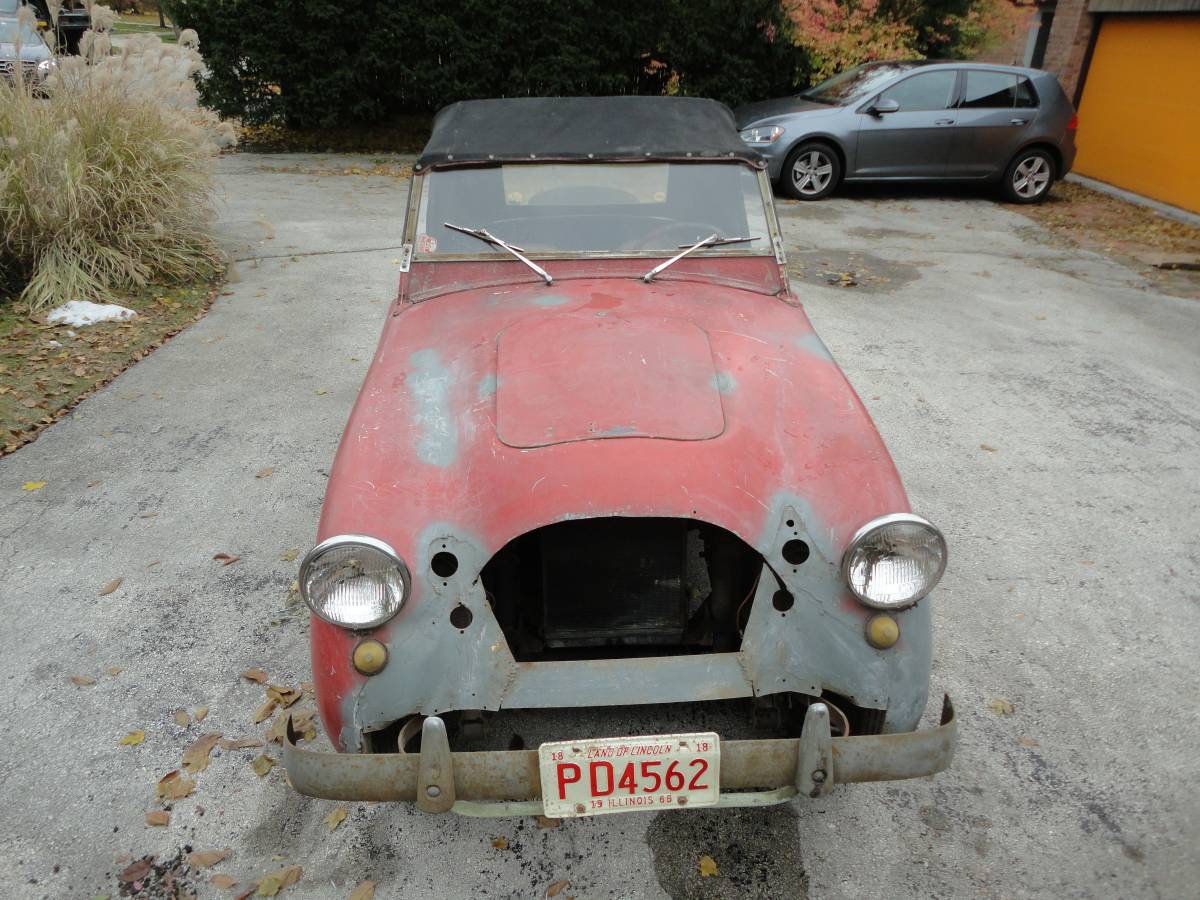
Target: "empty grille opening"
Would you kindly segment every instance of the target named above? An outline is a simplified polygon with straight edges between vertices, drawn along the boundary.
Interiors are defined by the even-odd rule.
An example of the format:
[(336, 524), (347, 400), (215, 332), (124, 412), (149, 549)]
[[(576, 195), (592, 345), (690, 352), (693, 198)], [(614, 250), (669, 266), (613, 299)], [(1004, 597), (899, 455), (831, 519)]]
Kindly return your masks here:
[(614, 658), (738, 650), (756, 583), (765, 566), (762, 557), (737, 536), (714, 525), (689, 519), (612, 517), (569, 521), (540, 528), (511, 541), (484, 566), (481, 581), (515, 658), (520, 661)]
[[(447, 725), (452, 751), (485, 751), (535, 749), (543, 742), (561, 740), (564, 734), (617, 737), (638, 735), (714, 731), (724, 740), (800, 737), (807, 707), (819, 699), (829, 705), (831, 730), (834, 736), (882, 733), (886, 710), (858, 707), (846, 698), (826, 691), (820, 698), (797, 693), (782, 693), (753, 698), (626, 706), (530, 709), (505, 709), (498, 711), (448, 711), (440, 714)], [(368, 752), (395, 752), (403, 738), (406, 752), (415, 753), (420, 751), (420, 716), (412, 716), (364, 735)]]

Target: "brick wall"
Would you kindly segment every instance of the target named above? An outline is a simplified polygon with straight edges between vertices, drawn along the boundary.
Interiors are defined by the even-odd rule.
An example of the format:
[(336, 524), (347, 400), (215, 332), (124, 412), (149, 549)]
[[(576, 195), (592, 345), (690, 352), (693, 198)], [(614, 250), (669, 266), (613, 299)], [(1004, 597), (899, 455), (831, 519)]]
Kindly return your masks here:
[(1098, 17), (1087, 12), (1088, 0), (1059, 0), (1055, 13), (1042, 67), (1056, 74), (1068, 96), (1073, 98), (1078, 85), (1085, 55), (1094, 29), (1098, 23)]

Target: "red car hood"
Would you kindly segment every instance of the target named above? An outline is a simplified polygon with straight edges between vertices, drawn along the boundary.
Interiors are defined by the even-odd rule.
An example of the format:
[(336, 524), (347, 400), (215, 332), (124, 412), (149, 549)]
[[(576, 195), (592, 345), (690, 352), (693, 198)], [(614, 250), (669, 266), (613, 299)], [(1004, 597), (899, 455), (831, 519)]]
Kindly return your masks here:
[(862, 404), (799, 308), (783, 299), (704, 280), (642, 282), (633, 278), (580, 278), (561, 282), (480, 287), (394, 308), (348, 424), (330, 479), (318, 536), (363, 532), (384, 539), (409, 561), (425, 557), (431, 529), (441, 524), (474, 537), (489, 555), (520, 534), (563, 519), (611, 515), (687, 517), (716, 523), (758, 547), (774, 535), (784, 501), (802, 512), (815, 539), (836, 554), (860, 525), (876, 515), (909, 509), (892, 462)]

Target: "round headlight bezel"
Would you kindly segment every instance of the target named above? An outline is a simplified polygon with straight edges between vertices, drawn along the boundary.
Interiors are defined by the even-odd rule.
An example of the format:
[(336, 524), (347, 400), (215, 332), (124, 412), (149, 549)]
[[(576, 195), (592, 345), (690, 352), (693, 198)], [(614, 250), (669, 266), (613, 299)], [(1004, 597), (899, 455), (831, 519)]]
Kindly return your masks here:
[[(944, 574), (948, 559), (948, 550), (944, 535), (939, 528), (923, 517), (912, 513), (894, 513), (872, 519), (856, 531), (847, 545), (842, 557), (840, 569), (844, 581), (857, 600), (867, 607), (880, 610), (903, 610), (915, 605), (935, 589)], [(857, 589), (851, 577), (851, 568), (856, 554), (873, 534), (882, 528), (897, 524), (913, 525), (927, 530), (940, 543), (940, 563), (934, 575), (926, 580), (925, 586), (915, 594), (901, 601), (882, 601), (866, 596)]]
[[(388, 543), (370, 536), (358, 534), (344, 534), (328, 538), (315, 546), (304, 556), (299, 569), (299, 581), (301, 597), (312, 613), (325, 622), (352, 631), (368, 631), (384, 624), (394, 618), (406, 604), (412, 592), (412, 581), (410, 572), (405, 562)], [(332, 549), (343, 548), (348, 546), (359, 546), (384, 555), (390, 565), (394, 567), (402, 584), (402, 595), (395, 609), (371, 620), (363, 622), (350, 622), (340, 621), (330, 616), (308, 595), (309, 572), (325, 553)]]

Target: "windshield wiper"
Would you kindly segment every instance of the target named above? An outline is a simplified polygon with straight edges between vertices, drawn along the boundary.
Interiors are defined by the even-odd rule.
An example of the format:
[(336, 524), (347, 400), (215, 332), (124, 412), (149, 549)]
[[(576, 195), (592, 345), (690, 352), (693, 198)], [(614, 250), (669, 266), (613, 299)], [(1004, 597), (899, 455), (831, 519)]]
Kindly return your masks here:
[(758, 239), (754, 237), (721, 237), (714, 233), (692, 245), (678, 245), (686, 249), (652, 269), (641, 277), (645, 283), (651, 283), (654, 277), (687, 255), (697, 250), (705, 247), (744, 242), (748, 242)]
[(476, 238), (480, 240), (500, 247), (522, 262), (544, 279), (548, 286), (554, 282), (552, 276), (544, 269), (523, 255), (523, 248), (512, 245), (482, 228), (467, 227), (447, 222), (443, 222), (444, 226)]

